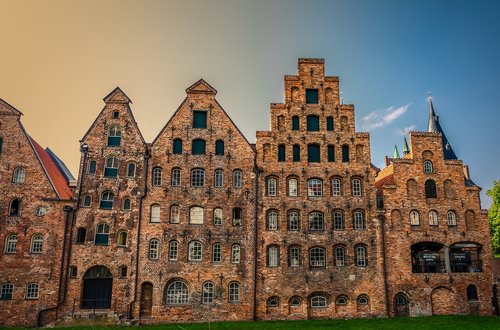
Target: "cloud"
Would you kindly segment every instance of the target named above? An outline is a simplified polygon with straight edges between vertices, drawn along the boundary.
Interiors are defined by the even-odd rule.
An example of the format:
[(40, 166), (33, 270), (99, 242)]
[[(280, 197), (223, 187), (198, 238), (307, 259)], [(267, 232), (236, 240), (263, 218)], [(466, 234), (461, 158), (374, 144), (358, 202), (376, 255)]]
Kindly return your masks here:
[(410, 102), (409, 104), (396, 108), (392, 106), (386, 109), (382, 110), (377, 110), (370, 113), (362, 118), (362, 126), (366, 129), (370, 130), (382, 127), (391, 123), (395, 120), (403, 115), (408, 109), (411, 104)]
[(402, 128), (404, 129), (396, 129), (396, 133), (403, 136), (408, 134), (408, 133), (412, 131), (416, 131), (417, 126), (413, 124), (407, 127)]

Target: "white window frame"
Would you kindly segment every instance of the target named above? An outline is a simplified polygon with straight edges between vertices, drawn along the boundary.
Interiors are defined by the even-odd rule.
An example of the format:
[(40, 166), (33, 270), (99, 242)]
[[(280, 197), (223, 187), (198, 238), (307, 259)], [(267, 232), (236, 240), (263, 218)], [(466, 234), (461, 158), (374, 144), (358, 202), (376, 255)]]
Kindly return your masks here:
[(300, 228), (299, 212), (295, 211), (290, 211), (288, 214), (288, 230), (291, 231), (298, 231)]
[(447, 222), (448, 226), (455, 226), (457, 225), (456, 214), (453, 210), (449, 210), (447, 213)]
[(30, 283), (28, 284), (27, 284), (25, 292), (25, 299), (28, 300), (35, 299), (39, 299), (39, 284), (35, 283)]
[(188, 246), (188, 252), (189, 250), (188, 259), (190, 261), (195, 261), (197, 262), (202, 261), (203, 249), (202, 243), (198, 241), (191, 241)]
[(155, 167), (154, 169), (153, 167), (152, 180), (152, 185), (155, 186), (162, 186), (162, 168), (160, 167)]
[(273, 197), (277, 196), (277, 179), (273, 177), (271, 177), (267, 179), (267, 196), (272, 197)]
[(44, 241), (43, 235), (39, 234), (34, 234), (31, 240), (30, 249), (30, 253), (37, 254), (41, 254), (43, 251), (43, 239)]
[(205, 185), (205, 170), (200, 168), (196, 168), (192, 170), (191, 171), (191, 186), (194, 187), (204, 187)]
[(315, 178), (313, 178), (308, 180), (307, 184), (308, 190), (308, 197), (322, 197), (323, 195), (323, 184), (322, 180)]
[(437, 212), (433, 210), (430, 210), (428, 214), (429, 226), (437, 226), (439, 225), (439, 221)]
[(160, 223), (161, 219), (161, 206), (158, 204), (154, 204), (151, 206), (150, 221), (152, 223)]
[(231, 248), (231, 263), (236, 264), (240, 263), (241, 257), (241, 248), (239, 244), (233, 244)]
[(410, 225), (413, 226), (420, 226), (420, 216), (418, 211), (414, 210), (413, 209), (410, 213), (409, 218), (410, 216)]
[(160, 243), (158, 239), (152, 239), (149, 241), (148, 248), (148, 259), (153, 260), (158, 260), (159, 258), (159, 247)]
[(223, 188), (223, 184), (224, 174), (223, 170), (219, 169), (216, 169), (214, 173), (214, 187), (217, 188)]
[(326, 267), (326, 249), (322, 247), (319, 247), (315, 246), (317, 247), (312, 247), (309, 251), (309, 261), (310, 267)]
[(172, 168), (171, 179), (171, 183), (172, 187), (180, 187), (181, 185), (181, 170), (178, 168), (174, 168), (173, 170)]
[(222, 208), (214, 208), (213, 213), (213, 222), (214, 226), (222, 226), (223, 222), (223, 212)]
[(362, 196), (362, 188), (361, 179), (357, 178), (353, 178), (355, 179), (352, 179), (352, 195), (356, 197), (358, 197)]
[(169, 261), (177, 261), (178, 259), (178, 242), (175, 240), (173, 240), (169, 242), (169, 256), (168, 254)]
[(291, 197), (297, 197), (298, 195), (298, 180), (295, 178), (289, 178), (288, 181), (288, 195)]
[(275, 211), (273, 210), (268, 212), (267, 221), (267, 230), (270, 231), (274, 231), (278, 230), (278, 213)]
[(364, 217), (364, 212), (360, 211), (354, 211), (353, 214), (354, 230), (364, 230), (366, 229), (366, 225)]
[(332, 188), (332, 196), (340, 196), (342, 195), (341, 184), (341, 179), (335, 178), (331, 180)]
[(219, 243), (214, 243), (212, 247), (212, 262), (214, 263), (218, 263), (222, 262), (222, 245)]
[(233, 171), (233, 188), (241, 188), (243, 184), (243, 175), (241, 170), (237, 169)]
[(198, 206), (191, 206), (190, 209), (189, 223), (191, 224), (200, 225), (204, 223), (204, 210), (202, 207)]
[(423, 165), (423, 170), (425, 174), (429, 174), (433, 173), (433, 163), (429, 160), (424, 160)]
[(180, 223), (180, 206), (178, 205), (171, 205), (170, 208), (170, 223)]

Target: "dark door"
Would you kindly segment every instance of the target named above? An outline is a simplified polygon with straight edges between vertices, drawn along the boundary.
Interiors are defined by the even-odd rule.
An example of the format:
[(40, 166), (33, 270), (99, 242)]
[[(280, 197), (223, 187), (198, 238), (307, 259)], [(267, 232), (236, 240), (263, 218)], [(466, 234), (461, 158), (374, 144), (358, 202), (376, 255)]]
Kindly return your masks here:
[(408, 300), (405, 295), (401, 294), (397, 294), (394, 299), (394, 313), (395, 317), (408, 317), (409, 315), (409, 304)]
[(107, 309), (111, 307), (112, 287), (112, 282), (113, 280), (111, 274), (107, 268), (100, 266), (96, 266), (87, 271), (84, 277), (82, 301), (82, 309)]
[(141, 317), (147, 317), (151, 316), (152, 305), (152, 301), (153, 285), (150, 283), (144, 283), (142, 284), (141, 295)]

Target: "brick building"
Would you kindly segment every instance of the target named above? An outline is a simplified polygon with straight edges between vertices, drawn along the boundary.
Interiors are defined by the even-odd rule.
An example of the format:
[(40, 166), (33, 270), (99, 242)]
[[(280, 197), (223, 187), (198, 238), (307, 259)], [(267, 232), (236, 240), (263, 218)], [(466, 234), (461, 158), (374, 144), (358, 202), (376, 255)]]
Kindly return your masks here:
[(249, 143), (215, 98), (217, 91), (202, 79), (186, 89), (186, 98), (152, 143), (146, 143), (133, 117), (130, 100), (118, 87), (104, 98), (105, 106), (81, 141), (81, 160), (77, 184), (60, 159), (48, 150), (44, 150), (21, 128), (19, 111), (0, 99), (0, 241), (2, 245), (0, 276), (0, 325), (37, 325), (65, 317), (101, 314), (144, 323), (185, 321), (413, 316), (439, 314), (492, 314), (491, 250), (486, 212), (480, 208), (479, 192), (462, 161), (458, 160), (435, 114), (431, 99), (428, 132), (410, 132), (410, 143), (404, 142), (402, 158), (397, 151), (381, 170), (371, 164), (369, 134), (355, 131), (354, 105), (343, 105), (339, 97), (339, 77), (326, 76), (323, 59), (298, 59), (298, 74), (284, 77), (284, 102), (270, 104), (271, 130), (258, 132), (255, 146)]

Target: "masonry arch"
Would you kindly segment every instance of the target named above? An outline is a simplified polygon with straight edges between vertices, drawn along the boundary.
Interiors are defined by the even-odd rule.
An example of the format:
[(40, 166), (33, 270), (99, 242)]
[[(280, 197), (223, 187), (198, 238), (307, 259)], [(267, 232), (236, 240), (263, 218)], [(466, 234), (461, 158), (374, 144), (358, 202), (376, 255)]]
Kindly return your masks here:
[(111, 307), (112, 291), (112, 286), (113, 280), (111, 272), (104, 266), (94, 266), (86, 271), (83, 282), (82, 303), (82, 309), (106, 309)]

